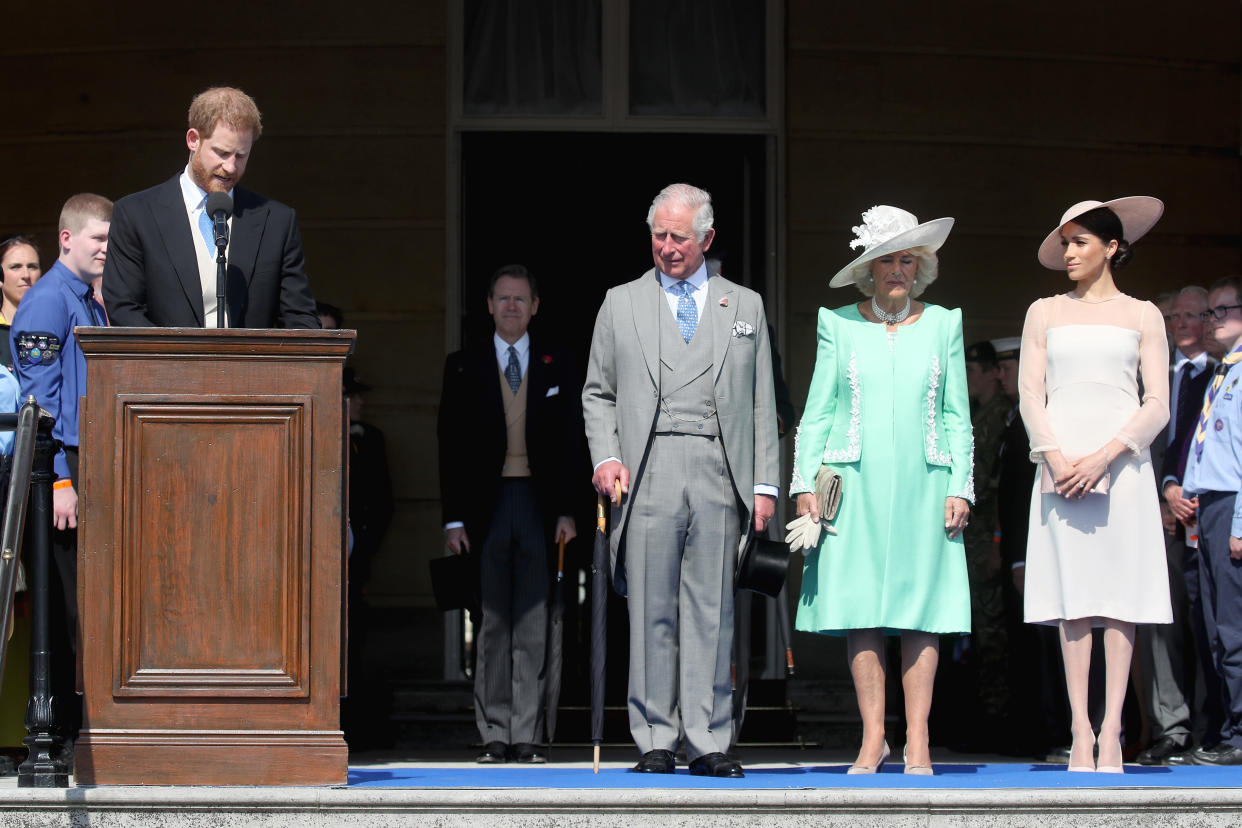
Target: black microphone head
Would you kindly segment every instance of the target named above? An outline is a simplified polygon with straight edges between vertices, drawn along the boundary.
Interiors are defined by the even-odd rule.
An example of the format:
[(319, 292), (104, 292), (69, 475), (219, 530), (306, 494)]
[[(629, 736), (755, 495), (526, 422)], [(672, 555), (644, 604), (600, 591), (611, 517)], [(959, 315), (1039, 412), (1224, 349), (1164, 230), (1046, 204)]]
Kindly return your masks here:
[(210, 216), (215, 217), (217, 213), (222, 211), (226, 218), (232, 215), (233, 209), (233, 201), (227, 193), (223, 192), (213, 192), (208, 196), (205, 207), (205, 210)]

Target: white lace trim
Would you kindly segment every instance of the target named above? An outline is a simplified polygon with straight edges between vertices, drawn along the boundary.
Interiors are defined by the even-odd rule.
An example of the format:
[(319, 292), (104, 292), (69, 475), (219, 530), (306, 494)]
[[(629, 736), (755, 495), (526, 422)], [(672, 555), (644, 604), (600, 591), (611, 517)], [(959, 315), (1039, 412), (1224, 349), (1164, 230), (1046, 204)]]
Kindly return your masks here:
[(932, 355), (929, 373), (929, 385), (927, 395), (927, 403), (925, 447), (927, 462), (942, 465), (950, 465), (952, 460), (950, 452), (939, 450), (939, 438), (937, 430), (936, 416), (938, 391), (940, 384), (941, 367), (938, 355)]
[(847, 374), (851, 392), (851, 398), (850, 421), (846, 436), (848, 441), (848, 447), (841, 449), (825, 450), (823, 458), (824, 462), (847, 463), (857, 461), (861, 454), (860, 431), (861, 407), (861, 394), (856, 355), (856, 351), (851, 351)]
[(801, 423), (799, 423), (795, 430), (793, 464), (793, 470), (791, 478), (790, 493), (795, 494), (811, 491), (806, 485), (804, 479), (801, 474), (799, 462), (801, 433)]
[(968, 500), (972, 505), (976, 502), (975, 498), (974, 473), (974, 461), (975, 445), (972, 433), (971, 442), (970, 459), (968, 469), (969, 469), (966, 483), (962, 492), (955, 496)]

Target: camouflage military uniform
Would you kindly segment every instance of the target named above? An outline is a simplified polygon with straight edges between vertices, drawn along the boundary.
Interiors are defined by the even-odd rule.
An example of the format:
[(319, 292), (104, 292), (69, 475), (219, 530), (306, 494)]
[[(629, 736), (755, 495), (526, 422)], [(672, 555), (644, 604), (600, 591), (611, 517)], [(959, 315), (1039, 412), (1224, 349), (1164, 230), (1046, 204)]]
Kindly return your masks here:
[(984, 716), (998, 719), (1004, 717), (1009, 701), (1007, 674), (1008, 635), (1004, 601), (1004, 578), (1009, 576), (1001, 565), (999, 545), (996, 541), (997, 517), (997, 463), (1011, 401), (999, 391), (986, 403), (979, 406), (972, 417), (974, 440), (974, 480), (976, 500), (968, 525), (963, 533), (970, 586), (972, 621), (971, 649), (978, 668), (980, 700)]

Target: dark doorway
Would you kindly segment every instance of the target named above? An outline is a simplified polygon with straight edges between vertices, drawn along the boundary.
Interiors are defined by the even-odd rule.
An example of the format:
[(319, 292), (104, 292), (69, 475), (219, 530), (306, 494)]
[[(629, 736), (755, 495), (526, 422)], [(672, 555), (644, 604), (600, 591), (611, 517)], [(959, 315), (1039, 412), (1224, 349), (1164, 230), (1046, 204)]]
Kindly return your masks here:
[(653, 266), (645, 217), (653, 196), (668, 183), (685, 180), (713, 194), (717, 235), (710, 253), (724, 255), (723, 272), (731, 278), (764, 293), (766, 236), (766, 137), (750, 135), (551, 133), (484, 133), (462, 134), (461, 258), (463, 286), (463, 340), (491, 335), (490, 319), (486, 315), (486, 291), (490, 274), (505, 263), (523, 263), (537, 276), (542, 302), (531, 330), (556, 337), (585, 362), (596, 313), (608, 288), (637, 277)]

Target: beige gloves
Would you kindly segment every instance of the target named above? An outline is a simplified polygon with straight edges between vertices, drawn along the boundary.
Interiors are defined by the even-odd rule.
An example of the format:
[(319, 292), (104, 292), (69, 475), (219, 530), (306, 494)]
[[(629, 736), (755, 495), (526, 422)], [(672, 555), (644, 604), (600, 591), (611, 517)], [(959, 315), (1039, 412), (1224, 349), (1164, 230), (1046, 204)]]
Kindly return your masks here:
[(842, 494), (842, 479), (840, 475), (833, 472), (826, 466), (821, 466), (816, 478), (816, 499), (820, 517), (818, 521), (812, 521), (810, 514), (802, 515), (785, 525), (788, 532), (785, 541), (790, 547), (791, 551), (802, 551), (804, 555), (818, 545), (821, 533), (825, 530), (828, 534), (837, 535), (836, 529), (827, 523), (835, 518), (839, 510)]

